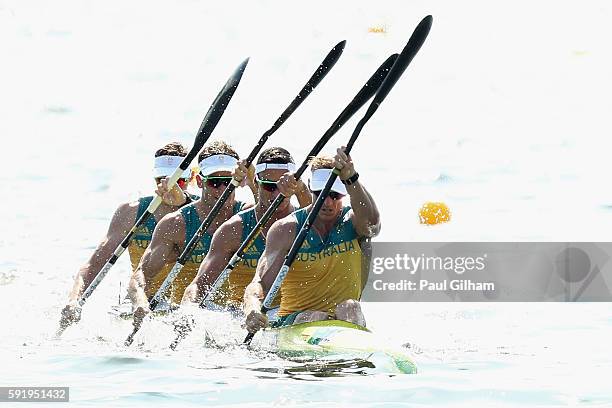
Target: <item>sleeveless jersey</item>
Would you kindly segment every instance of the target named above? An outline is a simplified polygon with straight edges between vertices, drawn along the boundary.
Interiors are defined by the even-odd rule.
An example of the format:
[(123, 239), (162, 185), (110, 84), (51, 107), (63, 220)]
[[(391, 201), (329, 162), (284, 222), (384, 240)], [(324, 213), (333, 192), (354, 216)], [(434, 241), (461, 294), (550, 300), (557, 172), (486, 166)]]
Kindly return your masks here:
[[(197, 243), (189, 258), (180, 272), (174, 281), (169, 291), (170, 297), (170, 302), (178, 304), (181, 302), (184, 292), (187, 287), (193, 280), (198, 273), (199, 267), (209, 250), (212, 237), (210, 233), (206, 232)], [(185, 223), (186, 233), (184, 247), (186, 247), (188, 242), (192, 239), (202, 222), (193, 204), (184, 207), (180, 210)], [(232, 209), (232, 214), (238, 213), (245, 204), (242, 202), (236, 201)], [(227, 283), (220, 289), (220, 296), (215, 298), (227, 299)], [(173, 265), (170, 265), (168, 270), (163, 277), (165, 277)]]
[[(150, 216), (146, 222), (136, 230), (132, 240), (128, 247), (128, 251), (132, 267), (132, 270), (136, 270), (140, 260), (145, 250), (151, 242), (153, 232), (156, 226), (157, 222), (153, 216)], [(145, 197), (139, 198), (139, 204), (135, 220), (136, 222), (144, 213), (153, 199), (153, 195)]]
[[(261, 233), (259, 233), (254, 242), (246, 251), (243, 256), (241, 261), (238, 263), (230, 274), (228, 279), (229, 283), (229, 303), (238, 308), (242, 305), (245, 289), (248, 284), (252, 281), (257, 267), (258, 261), (265, 248), (265, 242)], [(238, 213), (242, 222), (242, 231), (241, 242), (244, 242), (257, 224), (255, 207)], [(280, 292), (272, 304), (273, 308), (277, 307), (280, 303)]]
[[(157, 222), (154, 216), (150, 216), (145, 223), (136, 230), (128, 248), (132, 269), (136, 269), (146, 249), (150, 244), (154, 230), (157, 224)], [(145, 292), (150, 299), (156, 292), (161, 285), (173, 265), (165, 265), (160, 272), (156, 274), (148, 285)], [(139, 199), (139, 204), (135, 220), (136, 222), (145, 212), (155, 196), (147, 196)], [(201, 197), (190, 193), (191, 200), (197, 200)]]
[[(343, 207), (338, 223), (330, 231), (325, 241), (311, 228), (291, 267), (281, 287), (282, 293), (279, 316), (285, 316), (295, 312), (308, 310), (319, 311), (324, 311), (331, 315), (334, 313), (336, 305), (350, 299), (360, 300), (362, 288), (362, 253), (358, 237), (348, 213), (351, 207)], [(306, 220), (308, 213), (306, 209), (301, 209), (293, 213), (297, 223), (298, 232)]]

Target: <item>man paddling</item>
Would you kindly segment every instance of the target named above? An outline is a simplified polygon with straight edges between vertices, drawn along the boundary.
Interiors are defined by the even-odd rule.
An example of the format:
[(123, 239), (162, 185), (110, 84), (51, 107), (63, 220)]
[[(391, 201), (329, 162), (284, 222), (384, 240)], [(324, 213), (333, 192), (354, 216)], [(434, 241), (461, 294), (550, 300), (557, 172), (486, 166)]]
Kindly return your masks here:
[[(202, 198), (162, 218), (155, 230), (151, 243), (144, 254), (130, 281), (128, 293), (133, 305), (135, 325), (139, 325), (143, 318), (149, 311), (149, 300), (156, 292), (183, 250), (196, 232), (205, 216), (209, 213), (219, 197), (232, 180), (232, 173), (237, 166), (239, 157), (235, 150), (225, 142), (216, 141), (205, 146), (198, 157), (200, 173), (197, 177), (198, 186), (202, 188)], [(193, 280), (197, 273), (200, 264), (208, 252), (213, 234), (221, 224), (246, 207), (245, 203), (235, 200), (235, 193), (232, 193), (206, 233), (200, 239), (187, 262), (169, 289), (169, 301), (174, 304), (180, 303), (185, 289)], [(253, 184), (253, 180), (246, 180), (249, 185)]]
[[(302, 246), (281, 287), (281, 302), (278, 320), (274, 324), (280, 326), (334, 318), (365, 326), (365, 320), (358, 301), (363, 288), (361, 239), (376, 236), (380, 229), (379, 213), (372, 197), (361, 183), (351, 158), (344, 153), (344, 148), (339, 148), (334, 158), (316, 157), (311, 163), (312, 174), (309, 187), (315, 199), (323, 188), (334, 167), (339, 169), (340, 173), (313, 224), (312, 228)], [(310, 207), (297, 211), (273, 224), (266, 237), (266, 246), (257, 267), (256, 275), (245, 291), (244, 306), (247, 330), (252, 333), (267, 326), (268, 318), (260, 312), (263, 299), (273, 283), (297, 233), (305, 221)], [(342, 199), (348, 193), (351, 206), (343, 206)]]
[[(295, 180), (292, 174), (295, 170), (294, 160), (286, 149), (278, 147), (265, 149), (260, 155), (255, 168), (258, 200), (254, 207), (239, 213), (220, 226), (213, 236), (210, 249), (201, 265), (197, 276), (184, 293), (182, 304), (188, 304), (192, 302), (200, 303), (211, 286), (253, 229), (280, 192), (288, 199), (295, 193), (301, 208), (311, 204), (312, 200), (308, 189), (303, 182)], [(241, 310), (245, 288), (253, 279), (258, 261), (265, 247), (265, 237), (270, 226), (276, 221), (285, 217), (296, 210), (289, 200), (285, 199), (252, 244), (247, 250), (239, 264), (233, 269), (229, 276), (229, 295), (228, 306), (233, 310)], [(237, 171), (240, 177), (244, 177), (247, 169), (241, 162)]]
[[(191, 173), (189, 169), (183, 173), (176, 186), (168, 192), (166, 180), (173, 173), (187, 154), (185, 147), (177, 141), (166, 145), (155, 152), (154, 167), (153, 174), (157, 187), (156, 193), (162, 197), (162, 203), (142, 227), (138, 228), (128, 248), (132, 269), (136, 268), (145, 250), (151, 241), (152, 235), (158, 221), (162, 219), (165, 215), (177, 210), (181, 206), (193, 200), (185, 191), (191, 179)], [(152, 200), (153, 196), (142, 197), (135, 201), (122, 204), (117, 208), (109, 225), (106, 235), (94, 252), (87, 263), (83, 265), (76, 276), (67, 304), (62, 311), (60, 326), (64, 328), (80, 319), (80, 308), (77, 303), (79, 299), (113, 253), (126, 234), (145, 211)]]

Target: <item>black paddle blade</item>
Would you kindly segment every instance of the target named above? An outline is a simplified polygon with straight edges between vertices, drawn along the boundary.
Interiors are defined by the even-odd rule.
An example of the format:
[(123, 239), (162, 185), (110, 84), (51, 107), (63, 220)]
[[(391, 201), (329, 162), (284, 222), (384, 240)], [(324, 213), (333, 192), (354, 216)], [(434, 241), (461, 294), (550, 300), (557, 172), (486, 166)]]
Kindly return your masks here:
[(202, 122), (195, 139), (192, 149), (184, 159), (179, 167), (185, 171), (193, 159), (199, 152), (210, 136), (223, 115), (227, 106), (239, 84), (243, 74), (249, 61), (249, 57), (240, 64), (229, 78), (211, 105)]
[[(245, 165), (249, 166), (268, 139), (302, 103), (333, 67), (341, 56), (346, 42), (342, 41), (335, 46), (328, 54), (300, 92), (285, 110), (278, 118), (272, 127), (263, 134), (246, 159)], [(196, 232), (180, 255), (175, 266), (185, 264), (201, 237), (207, 230), (236, 186), (230, 183), (226, 188), (203, 220)], [(241, 67), (238, 68), (234, 75), (238, 74), (238, 79), (233, 81), (236, 83), (232, 89), (231, 77), (226, 86), (214, 102), (221, 101), (220, 96), (227, 90), (230, 92), (228, 100), (236, 87), (248, 60), (246, 60)], [(168, 281), (170, 274), (168, 276), (151, 301), (151, 304), (163, 294), (163, 291), (167, 289), (168, 282), (172, 282), (173, 278)], [(223, 110), (226, 104), (221, 104)], [(202, 133), (207, 133), (203, 129)]]
[[(432, 24), (432, 16), (427, 16), (418, 25), (404, 48), (393, 64), (377, 92), (365, 115), (358, 123), (346, 147), (345, 151), (348, 155), (352, 147), (365, 124), (374, 113), (396, 83), (421, 47), (426, 39)], [(320, 210), (326, 197), (329, 193), (334, 182), (338, 175), (335, 169), (327, 181), (325, 186), (312, 206), (309, 213), (306, 221), (298, 233), (285, 259), (283, 266), (266, 297), (264, 301), (264, 305), (275, 295), (274, 288), (279, 288), (282, 282), (282, 274), (283, 270), (288, 271), (296, 257), (297, 253)], [(244, 344), (249, 344), (255, 334), (249, 333), (243, 341)], [(263, 311), (265, 306), (261, 306)]]
[[(365, 115), (358, 123), (345, 149), (345, 153), (349, 154), (361, 131), (367, 122), (375, 112), (380, 104), (385, 98), (401, 76), (423, 44), (430, 30), (432, 22), (432, 16), (427, 16), (418, 25), (404, 48), (398, 57), (378, 90)], [(288, 269), (292, 264), (311, 226), (318, 214), (335, 180), (338, 176), (339, 171), (335, 170), (328, 178), (325, 186), (312, 206), (308, 214), (308, 218), (297, 235), (285, 259), (283, 267)], [(279, 287), (281, 282), (275, 281), (273, 285)], [(269, 292), (266, 297), (267, 301), (269, 296), (275, 296)]]
[(317, 69), (290, 104), (276, 120), (271, 128), (264, 133), (255, 147), (246, 159), (246, 166), (250, 165), (268, 139), (293, 113), (309, 95), (314, 89), (325, 77), (337, 62), (342, 54), (346, 41), (342, 41), (335, 45), (320, 64)]
[(334, 46), (322, 62), (308, 82), (312, 88), (316, 87), (320, 82), (336, 63), (339, 59), (343, 52), (346, 45), (346, 40), (343, 40)]
[(298, 169), (295, 174), (296, 179), (300, 178), (307, 168), (310, 159), (318, 154), (328, 142), (361, 107), (374, 96), (397, 58), (399, 54), (392, 54), (376, 71), (368, 80), (347, 106), (343, 110), (324, 134), (311, 150), (304, 161)]
[[(276, 121), (272, 127), (265, 134), (269, 136), (280, 127), (299, 106), (314, 89), (325, 77), (337, 62), (342, 54), (346, 44), (345, 39), (333, 47), (301, 90), (291, 103)], [(250, 155), (251, 161), (256, 157)]]
[(355, 97), (354, 100), (358, 100), (362, 102), (361, 106), (374, 95), (375, 95), (384, 81), (388, 75), (391, 69), (397, 60), (399, 54), (395, 53), (388, 57), (372, 76), (370, 78), (364, 86)]

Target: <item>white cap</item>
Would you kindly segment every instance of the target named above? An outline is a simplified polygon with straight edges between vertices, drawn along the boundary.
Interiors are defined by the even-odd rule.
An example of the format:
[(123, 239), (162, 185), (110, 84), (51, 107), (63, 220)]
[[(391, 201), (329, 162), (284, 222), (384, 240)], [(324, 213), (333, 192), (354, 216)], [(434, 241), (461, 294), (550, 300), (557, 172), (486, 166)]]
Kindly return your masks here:
[[(311, 191), (319, 191), (323, 189), (332, 173), (333, 169), (318, 169), (311, 172), (311, 177), (309, 183)], [(335, 180), (331, 190), (332, 190), (343, 195), (347, 195), (347, 191), (344, 185), (338, 176)]]
[(259, 173), (269, 169), (284, 169), (288, 171), (293, 173), (296, 171), (296, 167), (294, 163), (285, 163), (287, 164), (279, 163), (260, 163), (255, 166), (255, 169), (256, 173)]
[(199, 164), (200, 172), (203, 176), (207, 176), (213, 173), (221, 171), (226, 171), (233, 172), (239, 160), (231, 156), (223, 154), (216, 154), (208, 157), (202, 160)]
[[(182, 156), (175, 156), (164, 155), (156, 157), (155, 156), (153, 172), (154, 178), (164, 177), (168, 177), (172, 175), (182, 162), (185, 158)], [(191, 170), (187, 169), (182, 173), (181, 178), (191, 178)]]

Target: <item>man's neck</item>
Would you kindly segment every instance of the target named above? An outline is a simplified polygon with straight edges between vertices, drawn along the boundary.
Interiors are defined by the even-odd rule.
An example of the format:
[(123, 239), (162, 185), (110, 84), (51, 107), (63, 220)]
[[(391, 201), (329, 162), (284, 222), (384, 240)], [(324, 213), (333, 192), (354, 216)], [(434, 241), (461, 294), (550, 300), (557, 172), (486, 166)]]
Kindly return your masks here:
[[(204, 200), (206, 199), (202, 198), (200, 200), (196, 201), (194, 205), (199, 214), (201, 218), (209, 214), (217, 201)], [(219, 212), (221, 214), (225, 213), (230, 212), (232, 207), (227, 204), (230, 199), (228, 199), (221, 208)], [(233, 200), (232, 203), (233, 206)]]
[(164, 215), (177, 210), (181, 207), (177, 206), (173, 206), (166, 203), (162, 201), (162, 202), (158, 207), (155, 213), (159, 213), (164, 214)]
[(317, 216), (313, 224), (313, 228), (317, 231), (322, 238), (326, 238), (334, 227), (336, 226), (340, 218), (341, 214), (340, 212), (336, 217), (331, 219), (325, 220), (321, 219), (321, 217)]
[[(295, 210), (293, 205), (289, 204), (283, 209), (277, 209), (273, 214), (270, 219), (269, 226), (275, 221), (285, 217)], [(255, 209), (256, 215), (258, 220), (261, 219), (270, 206), (267, 206), (261, 203), (257, 203)]]

